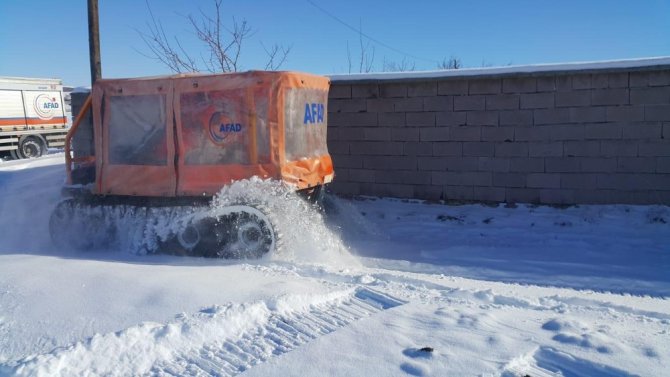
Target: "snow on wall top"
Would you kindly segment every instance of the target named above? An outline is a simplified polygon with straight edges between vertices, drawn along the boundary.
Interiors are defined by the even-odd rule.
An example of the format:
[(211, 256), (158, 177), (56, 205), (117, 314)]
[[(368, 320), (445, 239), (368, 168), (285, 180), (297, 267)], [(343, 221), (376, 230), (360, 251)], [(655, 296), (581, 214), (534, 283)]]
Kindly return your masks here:
[(355, 74), (339, 74), (329, 75), (330, 81), (352, 81), (385, 80), (425, 79), (476, 76), (506, 75), (519, 73), (526, 74), (548, 72), (557, 72), (614, 69), (641, 68), (659, 66), (670, 66), (670, 57), (653, 57), (646, 58), (603, 61), (539, 64), (497, 67), (471, 68), (447, 70), (400, 72), (367, 73)]

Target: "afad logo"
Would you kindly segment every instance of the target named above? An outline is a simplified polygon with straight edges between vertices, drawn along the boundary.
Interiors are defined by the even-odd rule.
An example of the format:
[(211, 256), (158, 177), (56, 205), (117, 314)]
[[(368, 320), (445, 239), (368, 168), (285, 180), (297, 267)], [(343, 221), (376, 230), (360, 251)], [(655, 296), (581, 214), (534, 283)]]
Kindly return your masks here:
[(209, 126), (209, 131), (210, 137), (214, 143), (219, 144), (224, 144), (229, 137), (238, 134), (242, 131), (242, 124), (231, 121), (228, 117), (218, 111), (217, 113), (214, 113), (210, 119)]
[(311, 123), (311, 124), (318, 123), (324, 123), (324, 117), (325, 107), (323, 103), (306, 103), (305, 105), (304, 122), (302, 123), (306, 124)]
[(56, 98), (50, 96), (46, 94), (39, 94), (35, 99), (34, 103), (34, 107), (35, 111), (40, 118), (45, 119), (49, 119), (53, 118), (56, 112), (59, 108), (59, 104)]

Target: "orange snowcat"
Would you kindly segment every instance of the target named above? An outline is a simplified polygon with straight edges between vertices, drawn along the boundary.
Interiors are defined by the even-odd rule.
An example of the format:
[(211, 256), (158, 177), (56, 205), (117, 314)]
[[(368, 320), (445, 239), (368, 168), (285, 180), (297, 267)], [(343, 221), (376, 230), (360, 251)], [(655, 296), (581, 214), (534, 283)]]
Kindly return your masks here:
[(65, 148), (67, 183), (63, 190), (64, 199), (57, 205), (50, 219), (50, 233), (55, 244), (80, 249), (96, 248), (124, 235), (108, 218), (113, 213), (153, 221), (150, 217), (161, 211), (188, 213), (184, 225), (158, 241), (154, 251), (228, 258), (257, 258), (276, 249), (278, 233), (273, 220), (258, 203), (238, 203), (214, 216), (192, 216), (200, 209), (204, 210), (219, 191), (231, 182), (256, 177), (284, 181), (312, 202), (321, 196), (323, 187), (334, 178), (333, 165), (327, 149), (327, 99), (330, 82), (328, 78), (303, 73), (251, 71), (243, 73), (203, 75), (178, 75), (162, 77), (99, 80), (93, 85), (91, 93), (68, 133)]

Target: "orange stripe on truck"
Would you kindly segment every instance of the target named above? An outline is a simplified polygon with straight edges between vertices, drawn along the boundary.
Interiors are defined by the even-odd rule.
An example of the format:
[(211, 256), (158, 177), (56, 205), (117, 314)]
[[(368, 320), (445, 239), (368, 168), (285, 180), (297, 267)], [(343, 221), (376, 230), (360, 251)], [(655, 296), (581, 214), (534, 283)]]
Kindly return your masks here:
[(56, 118), (49, 119), (31, 118), (26, 119), (24, 118), (14, 118), (0, 119), (0, 126), (16, 126), (35, 125), (39, 125), (62, 124), (66, 123), (66, 117), (60, 117)]

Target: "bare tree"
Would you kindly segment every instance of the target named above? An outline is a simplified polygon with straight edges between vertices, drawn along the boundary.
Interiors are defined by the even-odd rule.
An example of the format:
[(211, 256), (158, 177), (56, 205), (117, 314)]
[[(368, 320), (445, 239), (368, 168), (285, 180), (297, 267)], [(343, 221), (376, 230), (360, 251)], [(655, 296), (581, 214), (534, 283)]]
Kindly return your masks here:
[(403, 57), (403, 59), (398, 63), (394, 61), (388, 61), (384, 57), (383, 64), (383, 72), (409, 72), (414, 71), (416, 66), (415, 62), (411, 62)]
[[(211, 15), (201, 10), (197, 16), (190, 14), (186, 17), (187, 21), (198, 40), (203, 44), (206, 51), (204, 55), (201, 53), (198, 60), (188, 53), (176, 36), (168, 37), (161, 22), (154, 15), (148, 1), (146, 3), (151, 19), (147, 24), (148, 32), (137, 31), (150, 51), (150, 55), (140, 53), (150, 58), (160, 61), (173, 71), (177, 73), (207, 71), (212, 73), (221, 72), (237, 72), (240, 68), (240, 57), (244, 41), (253, 35), (253, 31), (246, 20), (239, 21), (233, 17), (231, 27), (226, 27), (223, 23), (221, 15), (222, 9), (222, 0), (213, 0), (215, 11)], [(268, 57), (268, 61), (264, 69), (276, 69), (284, 63), (289, 53), (291, 48), (275, 44), (269, 49), (262, 45)]]
[(443, 61), (438, 63), (438, 67), (436, 67), (440, 70), (445, 70), (458, 69), (462, 68), (462, 63), (460, 59), (454, 56), (452, 56), (448, 59), (444, 58)]
[[(358, 73), (367, 73), (372, 71), (374, 63), (375, 55), (375, 48), (371, 45), (371, 41), (369, 40), (364, 44), (362, 29), (362, 22), (359, 26), (359, 44), (360, 52), (358, 64)], [(348, 41), (347, 42), (347, 48), (348, 70), (349, 73), (352, 73), (352, 57)]]

